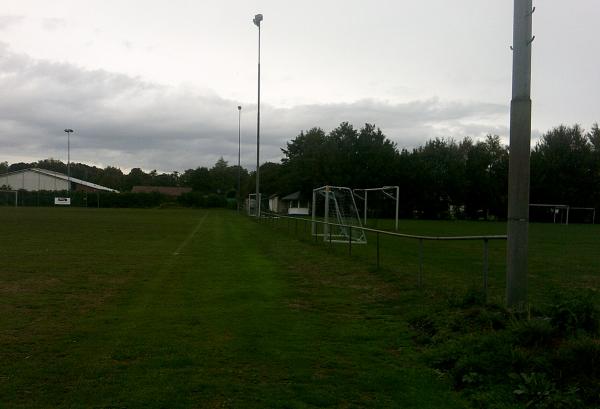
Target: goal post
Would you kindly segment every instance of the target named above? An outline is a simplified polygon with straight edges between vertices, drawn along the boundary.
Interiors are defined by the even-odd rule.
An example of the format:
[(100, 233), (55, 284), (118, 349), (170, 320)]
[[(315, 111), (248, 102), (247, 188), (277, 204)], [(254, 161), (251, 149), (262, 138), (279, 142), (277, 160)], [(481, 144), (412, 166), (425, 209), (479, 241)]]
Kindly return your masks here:
[(399, 186), (382, 186), (384, 187), (370, 188), (357, 188), (353, 190), (354, 194), (363, 201), (363, 221), (365, 226), (367, 225), (368, 209), (368, 196), (369, 192), (381, 192), (385, 198), (392, 199), (395, 203), (395, 230), (398, 230), (399, 226)]
[[(268, 195), (264, 195), (261, 193), (259, 193), (259, 200), (256, 200), (256, 193), (249, 193), (246, 202), (246, 208), (248, 216), (256, 217), (258, 215), (264, 212), (265, 214), (269, 212), (268, 201)], [(257, 211), (259, 210), (258, 206), (260, 206), (260, 212)]]
[[(596, 209), (592, 207), (570, 207), (570, 213), (571, 221), (577, 223), (588, 223), (595, 224)], [(581, 215), (582, 212), (585, 215)]]
[(530, 212), (531, 214), (531, 210), (536, 208), (544, 210), (547, 217), (548, 215), (552, 218), (552, 223), (567, 224), (568, 226), (569, 222), (570, 205), (557, 204), (533, 203), (535, 204), (529, 204)]
[[(323, 241), (329, 241), (333, 243), (344, 243), (367, 244), (366, 233), (363, 228), (352, 190), (348, 187), (328, 186), (324, 186), (313, 190), (312, 213), (312, 235), (318, 237), (323, 237)], [(318, 219), (322, 219), (323, 223), (323, 227), (319, 232)]]

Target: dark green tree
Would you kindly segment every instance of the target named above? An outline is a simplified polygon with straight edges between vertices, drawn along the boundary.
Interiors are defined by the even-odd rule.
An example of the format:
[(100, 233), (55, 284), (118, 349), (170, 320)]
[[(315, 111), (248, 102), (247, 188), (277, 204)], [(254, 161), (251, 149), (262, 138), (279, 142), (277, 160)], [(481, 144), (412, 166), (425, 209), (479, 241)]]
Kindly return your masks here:
[(571, 127), (561, 125), (544, 134), (533, 150), (531, 160), (531, 202), (543, 202), (557, 204), (567, 204), (573, 206), (588, 206), (593, 201), (594, 187), (594, 165), (593, 145), (578, 124)]
[(488, 135), (484, 141), (479, 141), (468, 148), (465, 177), (466, 183), (465, 190), (465, 215), (473, 219), (494, 217), (504, 217), (507, 204), (507, 187), (508, 153), (507, 147), (502, 145), (499, 136)]

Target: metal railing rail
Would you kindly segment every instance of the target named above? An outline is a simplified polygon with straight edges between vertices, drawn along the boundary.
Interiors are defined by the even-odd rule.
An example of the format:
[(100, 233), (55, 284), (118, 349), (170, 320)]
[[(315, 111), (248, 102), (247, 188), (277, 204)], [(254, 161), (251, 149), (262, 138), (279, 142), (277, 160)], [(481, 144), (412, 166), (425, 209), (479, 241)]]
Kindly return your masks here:
[[(295, 220), (295, 230), (297, 234), (297, 225), (298, 221), (317, 224), (347, 228), (351, 231), (352, 228), (361, 229), (366, 232), (374, 233), (376, 236), (376, 268), (380, 269), (380, 235), (417, 240), (419, 241), (419, 261), (418, 284), (419, 288), (422, 287), (423, 282), (422, 278), (423, 274), (423, 241), (483, 241), (484, 246), (483, 253), (483, 293), (487, 299), (489, 264), (489, 241), (498, 240), (507, 240), (507, 235), (486, 235), (464, 236), (431, 236), (407, 234), (359, 226), (355, 226), (298, 217), (283, 215), (271, 212), (266, 212), (262, 214), (262, 218), (277, 218), (288, 219), (288, 229), (289, 227), (289, 220)], [(352, 239), (350, 233), (348, 242), (349, 248), (349, 255), (352, 255)], [(318, 235), (310, 233), (315, 237), (315, 242), (318, 238)], [(329, 243), (332, 243), (330, 232)]]

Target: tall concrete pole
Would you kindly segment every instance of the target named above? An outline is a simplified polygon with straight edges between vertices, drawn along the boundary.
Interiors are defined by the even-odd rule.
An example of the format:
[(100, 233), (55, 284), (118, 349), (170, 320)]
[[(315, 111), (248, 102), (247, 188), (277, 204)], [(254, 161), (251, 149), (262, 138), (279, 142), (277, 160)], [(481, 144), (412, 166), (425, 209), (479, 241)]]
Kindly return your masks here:
[(532, 17), (532, 0), (514, 0), (513, 57), (513, 71), (512, 94), (510, 118), (510, 144), (508, 194), (507, 286), (506, 290), (507, 306), (516, 308), (523, 307), (527, 300), (528, 244), (530, 169), (531, 109), (531, 101), (530, 97), (531, 81)]
[(238, 105), (238, 160), (237, 167), (238, 165), (237, 195), (237, 210), (239, 214), (240, 208), (240, 202), (241, 198), (240, 194), (241, 184), (241, 166), (240, 162), (241, 156), (241, 113), (242, 107)]
[(64, 132), (66, 132), (68, 136), (68, 161), (67, 165), (68, 181), (68, 196), (70, 197), (71, 186), (70, 169), (70, 134), (75, 131), (71, 129), (65, 129)]
[(253, 20), (254, 24), (258, 27), (258, 91), (257, 114), (257, 146), (256, 181), (256, 203), (257, 207), (256, 216), (260, 218), (260, 206), (261, 202), (260, 197), (260, 178), (259, 169), (260, 163), (259, 159), (260, 151), (260, 89), (261, 91), (260, 82), (261, 78), (260, 61), (260, 45), (261, 23), (263, 19), (262, 14), (256, 14)]

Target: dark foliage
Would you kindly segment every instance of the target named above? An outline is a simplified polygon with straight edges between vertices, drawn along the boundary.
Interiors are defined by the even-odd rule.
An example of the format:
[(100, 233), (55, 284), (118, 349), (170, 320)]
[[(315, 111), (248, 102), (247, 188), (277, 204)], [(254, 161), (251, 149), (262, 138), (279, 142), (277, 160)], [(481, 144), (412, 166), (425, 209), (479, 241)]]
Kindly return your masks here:
[(483, 305), (471, 291), (462, 297), (453, 296), (450, 303), (434, 312), (409, 319), (409, 323), (415, 332), (415, 340), (424, 350), (424, 356), (429, 365), (450, 377), (455, 388), (464, 392), (477, 407), (509, 407), (516, 405), (534, 408), (565, 408), (600, 407), (600, 341), (597, 337), (599, 321), (597, 302), (592, 293), (562, 294), (556, 297), (552, 303), (531, 315), (516, 315), (497, 305)]

